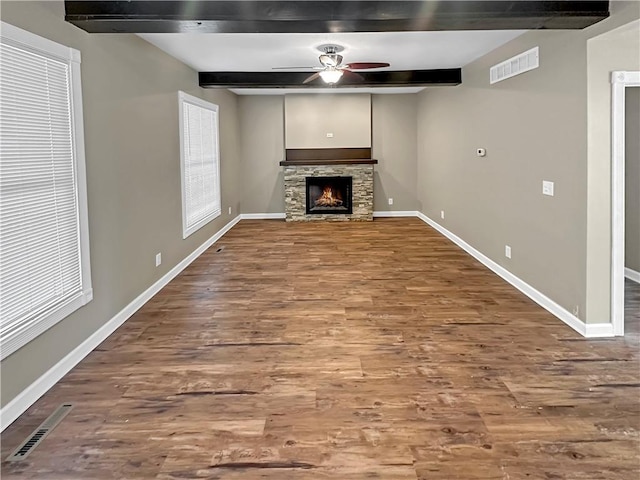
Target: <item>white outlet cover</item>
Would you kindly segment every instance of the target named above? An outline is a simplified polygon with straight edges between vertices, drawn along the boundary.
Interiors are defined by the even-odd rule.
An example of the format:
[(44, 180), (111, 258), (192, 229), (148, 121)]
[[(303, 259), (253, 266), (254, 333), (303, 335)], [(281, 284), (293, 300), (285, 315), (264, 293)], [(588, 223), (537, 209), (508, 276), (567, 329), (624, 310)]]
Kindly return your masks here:
[(391, 205), (393, 205), (393, 198), (389, 198), (388, 200), (388, 204)]
[(442, 209), (440, 213), (441, 219), (444, 219), (445, 217), (445, 211), (443, 210)]
[(329, 138), (333, 138), (334, 136), (334, 134), (330, 132), (328, 132), (327, 134), (326, 132), (326, 137)]
[(511, 258), (511, 247), (507, 245), (505, 245), (505, 255), (507, 258)]
[(161, 253), (157, 253), (156, 256), (155, 261), (156, 267), (160, 265), (162, 261), (161, 257)]
[(542, 194), (550, 196), (554, 196), (554, 182), (550, 181), (543, 181), (542, 184)]

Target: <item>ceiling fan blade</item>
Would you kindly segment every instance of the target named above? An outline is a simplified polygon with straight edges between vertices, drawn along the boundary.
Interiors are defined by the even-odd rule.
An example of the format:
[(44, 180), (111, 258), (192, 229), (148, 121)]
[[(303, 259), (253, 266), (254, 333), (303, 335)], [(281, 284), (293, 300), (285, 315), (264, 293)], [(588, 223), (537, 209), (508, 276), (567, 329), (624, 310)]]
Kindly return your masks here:
[(364, 80), (364, 77), (363, 77), (357, 73), (351, 71), (344, 68), (343, 72), (343, 76), (347, 79), (352, 82), (360, 82)]
[(324, 67), (303, 66), (290, 66), (288, 67), (272, 67), (272, 69), (277, 70), (281, 69), (285, 70), (290, 69), (300, 69), (311, 70), (320, 69)]
[(346, 65), (346, 69), (347, 68), (355, 70), (369, 69), (378, 68), (389, 67), (390, 65), (389, 63), (379, 62), (353, 62), (355, 63), (350, 63)]
[(315, 80), (320, 77), (320, 72), (316, 72), (308, 77), (303, 81), (303, 84), (306, 84), (311, 82)]

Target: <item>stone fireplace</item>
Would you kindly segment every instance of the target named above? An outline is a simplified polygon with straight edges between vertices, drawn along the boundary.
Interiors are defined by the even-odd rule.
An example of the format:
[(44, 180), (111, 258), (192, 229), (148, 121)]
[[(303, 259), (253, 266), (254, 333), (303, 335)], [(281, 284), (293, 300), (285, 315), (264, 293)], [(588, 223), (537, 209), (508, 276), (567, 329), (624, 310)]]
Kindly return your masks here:
[(279, 163), (284, 166), (285, 212), (287, 221), (373, 221), (373, 179), (374, 165), (377, 161), (370, 158), (370, 148), (346, 148), (344, 149), (319, 149), (287, 150), (287, 160)]

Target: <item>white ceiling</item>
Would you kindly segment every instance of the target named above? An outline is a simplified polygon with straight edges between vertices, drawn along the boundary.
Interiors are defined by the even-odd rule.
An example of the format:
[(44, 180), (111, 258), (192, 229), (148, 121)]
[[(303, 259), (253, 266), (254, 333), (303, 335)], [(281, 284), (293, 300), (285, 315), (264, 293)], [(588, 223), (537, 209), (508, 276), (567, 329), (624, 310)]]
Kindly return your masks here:
[[(317, 46), (327, 44), (343, 45), (343, 63), (358, 62), (386, 62), (391, 64), (386, 70), (409, 70), (455, 68), (462, 67), (523, 33), (523, 29), (497, 31), (449, 31), (364, 33), (280, 34), (141, 34), (138, 35), (197, 71), (272, 71), (273, 67), (319, 67)], [(291, 89), (263, 89), (259, 92), (253, 89), (235, 89), (236, 93), (258, 94), (273, 93), (279, 94), (290, 93)], [(292, 68), (291, 71), (312, 71), (308, 68)], [(380, 88), (375, 91), (379, 93), (390, 89)], [(408, 91), (415, 92), (417, 87), (409, 87)], [(393, 93), (405, 92), (396, 88)]]

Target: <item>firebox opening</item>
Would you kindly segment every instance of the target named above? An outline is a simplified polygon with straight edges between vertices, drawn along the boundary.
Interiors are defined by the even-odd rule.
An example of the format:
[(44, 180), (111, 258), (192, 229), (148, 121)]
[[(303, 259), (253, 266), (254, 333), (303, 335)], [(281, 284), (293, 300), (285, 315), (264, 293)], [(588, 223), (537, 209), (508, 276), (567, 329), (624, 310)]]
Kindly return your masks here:
[(352, 188), (352, 177), (306, 177), (306, 214), (352, 214), (351, 192)]

